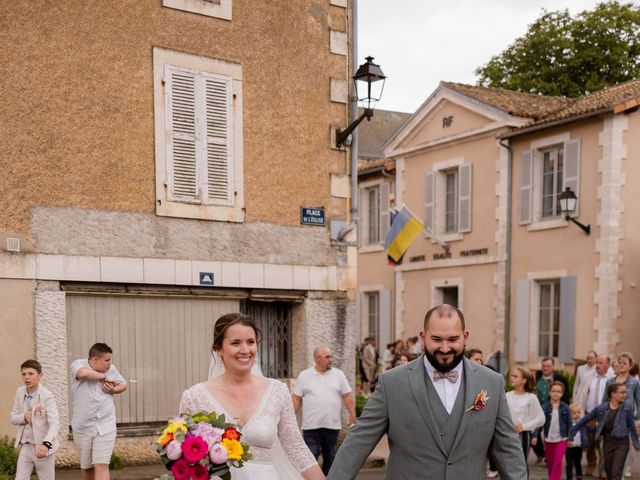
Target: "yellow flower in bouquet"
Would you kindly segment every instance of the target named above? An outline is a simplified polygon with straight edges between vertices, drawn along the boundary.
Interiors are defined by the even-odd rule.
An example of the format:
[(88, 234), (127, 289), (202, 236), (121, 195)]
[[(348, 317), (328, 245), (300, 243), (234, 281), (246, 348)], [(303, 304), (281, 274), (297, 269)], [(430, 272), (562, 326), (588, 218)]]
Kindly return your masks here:
[(164, 433), (175, 433), (179, 430), (183, 431), (183, 432), (187, 433), (188, 429), (187, 431), (186, 421), (182, 420), (175, 420), (170, 422), (163, 432)]
[(243, 448), (241, 444), (238, 440), (234, 440), (223, 438), (221, 442), (227, 451), (229, 460), (241, 460), (244, 452)]

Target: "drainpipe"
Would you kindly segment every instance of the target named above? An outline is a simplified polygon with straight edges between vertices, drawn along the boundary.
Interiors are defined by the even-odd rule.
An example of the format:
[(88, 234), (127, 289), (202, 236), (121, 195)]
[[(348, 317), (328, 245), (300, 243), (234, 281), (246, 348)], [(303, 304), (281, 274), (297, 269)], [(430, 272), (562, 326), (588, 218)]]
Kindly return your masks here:
[[(358, 226), (359, 216), (358, 204), (359, 200), (358, 189), (358, 174), (357, 170), (358, 154), (358, 134), (356, 128), (351, 134), (352, 139), (350, 148), (351, 198), (351, 222), (338, 232), (337, 237), (337, 241), (344, 241), (347, 235)], [(357, 61), (358, 57), (357, 24), (357, 0), (352, 0), (351, 31), (351, 59), (349, 67), (349, 91), (348, 95), (349, 115), (348, 125), (358, 117), (358, 107), (353, 84), (351, 80), (353, 75), (358, 67)]]
[(507, 176), (507, 217), (506, 252), (505, 290), (505, 318), (504, 341), (504, 356), (508, 365), (510, 361), (510, 327), (511, 285), (511, 252), (512, 248), (511, 244), (512, 240), (512, 173), (513, 151), (507, 140), (507, 144), (503, 143), (504, 139), (500, 138), (498, 144), (508, 151)]

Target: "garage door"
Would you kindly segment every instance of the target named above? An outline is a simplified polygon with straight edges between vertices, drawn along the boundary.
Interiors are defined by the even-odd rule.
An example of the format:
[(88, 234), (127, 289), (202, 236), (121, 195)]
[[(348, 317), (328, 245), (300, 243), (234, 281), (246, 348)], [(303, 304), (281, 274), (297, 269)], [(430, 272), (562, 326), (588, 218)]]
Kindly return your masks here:
[(115, 396), (118, 424), (142, 424), (166, 420), (177, 413), (180, 397), (184, 389), (207, 378), (214, 321), (222, 315), (239, 311), (240, 307), (238, 300), (146, 297), (142, 296), (78, 295), (69, 294), (67, 298), (67, 315), (68, 361), (87, 357), (89, 347), (97, 342), (106, 342), (113, 350), (113, 362), (130, 385), (126, 392)]

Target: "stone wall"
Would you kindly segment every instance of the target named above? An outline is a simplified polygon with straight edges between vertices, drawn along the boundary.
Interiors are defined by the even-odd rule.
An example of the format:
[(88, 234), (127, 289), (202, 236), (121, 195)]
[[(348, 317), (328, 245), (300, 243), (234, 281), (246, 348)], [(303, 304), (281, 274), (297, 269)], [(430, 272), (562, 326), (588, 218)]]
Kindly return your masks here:
[(336, 248), (330, 246), (329, 232), (326, 228), (303, 226), (294, 227), (260, 222), (239, 224), (159, 217), (154, 214), (90, 210), (77, 208), (36, 207), (31, 210), (33, 216), (31, 233), (36, 241), (36, 250), (40, 253), (98, 256), (191, 259), (214, 259), (218, 261), (238, 261), (248, 263), (296, 264), (301, 265), (336, 265)]

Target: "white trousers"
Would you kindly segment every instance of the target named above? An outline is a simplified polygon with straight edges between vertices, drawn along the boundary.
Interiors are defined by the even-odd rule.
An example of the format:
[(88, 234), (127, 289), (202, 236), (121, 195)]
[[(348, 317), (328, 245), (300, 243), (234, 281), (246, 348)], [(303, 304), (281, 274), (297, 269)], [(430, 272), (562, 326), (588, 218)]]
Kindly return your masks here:
[(15, 480), (29, 480), (31, 476), (34, 466), (39, 480), (55, 480), (55, 453), (41, 458), (36, 457), (36, 447), (32, 444), (28, 443), (21, 446), (17, 464), (17, 468)]

